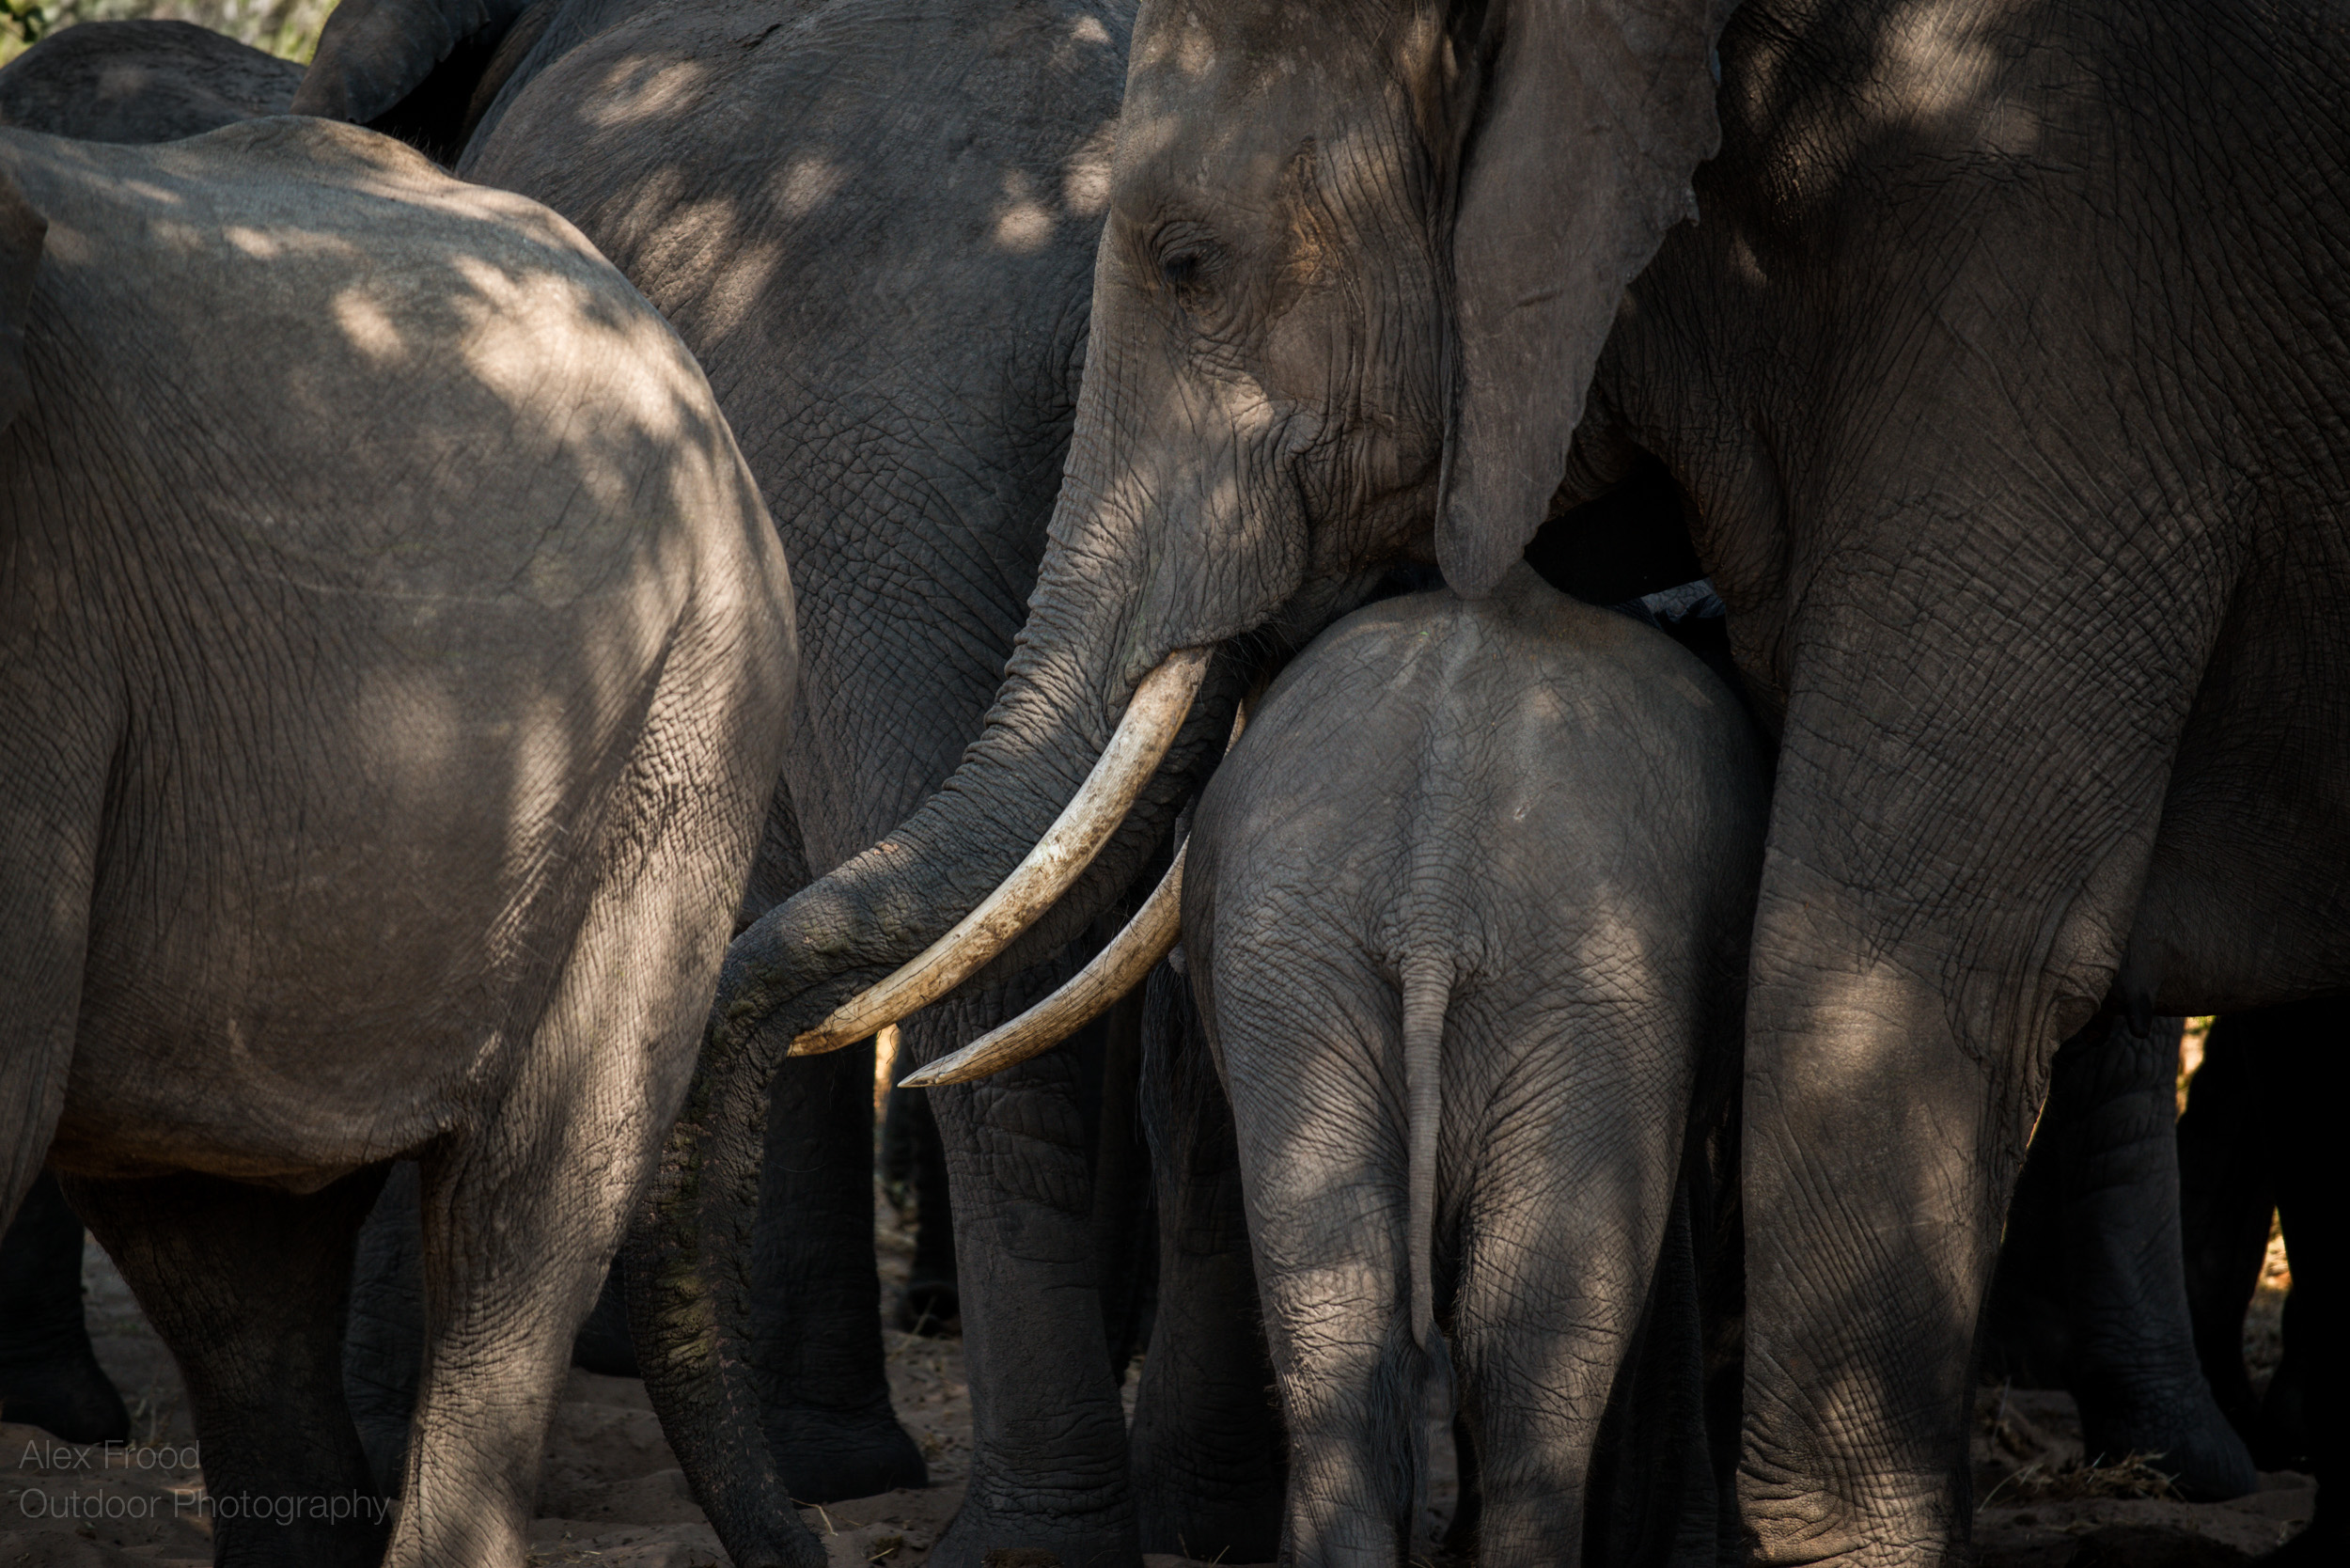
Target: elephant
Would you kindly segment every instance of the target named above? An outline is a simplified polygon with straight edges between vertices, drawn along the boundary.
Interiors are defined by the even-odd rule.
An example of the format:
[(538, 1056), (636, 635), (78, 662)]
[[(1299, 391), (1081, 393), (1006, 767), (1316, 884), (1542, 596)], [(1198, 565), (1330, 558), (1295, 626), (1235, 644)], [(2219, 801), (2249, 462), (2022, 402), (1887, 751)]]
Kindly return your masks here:
[[(2231, 1014), (2214, 1021), (2176, 1132), (2187, 1285), (2195, 1349), (2218, 1403), (2264, 1468), (2294, 1468), (2338, 1474), (2342, 1431), (2340, 1372), (2320, 1363), (2336, 1356), (2339, 1248), (2328, 1231), (2340, 1207), (2327, 1118), (2333, 1102), (2326, 1059), (2336, 1047), (2343, 1015), (2340, 1003), (2325, 999)], [(2272, 1221), (2280, 1226), (2292, 1266), (2292, 1282), (2283, 1311), (2283, 1357), (2265, 1390), (2256, 1396), (2244, 1363), (2245, 1315), (2263, 1271)], [(2331, 1405), (2312, 1402), (2312, 1388), (2331, 1390)]]
[[(1328, 586), (1387, 559), (1434, 559), (1458, 593), (1488, 593), (1547, 518), (1660, 470), (1684, 499), (1692, 549), (1725, 600), (1735, 661), (1780, 744), (1749, 964), (1743, 1105), (1747, 1306), (1740, 1510), (1760, 1563), (1961, 1562), (1967, 1556), (1969, 1353), (2009, 1197), (2057, 1048), (2112, 1002), (2132, 1023), (2336, 995), (2350, 978), (2350, 532), (2341, 525), (2350, 310), (2346, 34), (2326, 7), (2245, 8), (2198, 0), (2007, 6), (1811, 0), (1146, 0), (1136, 16), (1072, 448), (1026, 626), (985, 729), (945, 787), (870, 848), (765, 916), (730, 949), (697, 1105), (749, 1106), (786, 1037), (809, 1049), (1005, 965), (1104, 907), (1173, 813), (1166, 781), (1231, 721), (1207, 651), (1293, 631)], [(755, 1158), (755, 1120), (713, 1114), (675, 1130), (651, 1226), (692, 1283), (691, 1247), (724, 1214), (709, 1196)], [(713, 1366), (698, 1405), (721, 1419), (725, 1379)]]
[[(2015, 1188), (1981, 1327), (1982, 1375), (2027, 1386), (2069, 1388), (2079, 1406), (2086, 1455), (2109, 1462), (2140, 1453), (2158, 1462), (2181, 1495), (2200, 1501), (2244, 1496), (2259, 1486), (2253, 1455), (2215, 1396), (2189, 1302), (2196, 1283), (2186, 1269), (2182, 1216), (2182, 1135), (2175, 1127), (2176, 1083), (2184, 1020), (2170, 1017), (2142, 1031), (2119, 1013), (2105, 1013), (2059, 1049), (2052, 1064), (2047, 1098)], [(2268, 1210), (2258, 1220), (2264, 1247)]]
[[(673, 333), (567, 223), (520, 197), (462, 185), (396, 141), (345, 126), (278, 117), (155, 148), (0, 132), (0, 1219), (49, 1168), (180, 1365), (204, 1460), (216, 1562), (246, 1564), (519, 1564), (562, 1362), (690, 1081), (700, 1027), (785, 746), (796, 652), (784, 553), (706, 380)], [(371, 1486), (341, 1388), (339, 1349), (354, 1234), (393, 1159), (422, 1162), (427, 1359), (396, 1519)]]
[[(946, 780), (978, 729), (1024, 619), (1076, 402), (1098, 220), (1123, 69), (1128, 8), (1094, 0), (835, 0), (822, 5), (597, 7), (579, 0), (521, 13), (348, 1), (329, 24), (296, 106), (413, 133), (450, 153), (464, 177), (519, 191), (566, 214), (663, 310), (707, 368), (792, 559), (805, 660), (795, 732), (759, 884), (776, 902), (878, 836)], [(1246, 1269), (1184, 1262), (1182, 1288), (1158, 1290), (1147, 1365), (1203, 1369), (1172, 1388), (1149, 1370), (1131, 1436), (1119, 1393), (1149, 1286), (1145, 1184), (1132, 1111), (1138, 1007), (1097, 1025), (1086, 1048), (987, 1084), (932, 1096), (954, 1194), (951, 1233), (923, 1201), (934, 1309), (938, 1243), (950, 1233), (975, 1424), (970, 1488), (933, 1560), (972, 1566), (996, 1548), (1053, 1551), (1066, 1562), (1136, 1563), (1143, 1549), (1261, 1560), (1278, 1541), (1279, 1449)], [(713, 1365), (697, 1309), (664, 1293), (675, 1258), (631, 1254), (638, 1359), (696, 1493), (740, 1561), (786, 1560), (806, 1547), (792, 1513), (746, 1513), (719, 1483), (738, 1466), (773, 1475), (776, 1493), (820, 1501), (922, 1483), (927, 1468), (888, 1408), (871, 1236), (870, 1052), (864, 1032), (843, 1052), (792, 1062), (762, 1094), (762, 1147), (738, 1186), (705, 1197), (744, 1200), (715, 1249), (751, 1262), (727, 1298), (757, 1320), (752, 1341), (723, 1363), (763, 1432), (671, 1402), (668, 1388)], [(1039, 936), (1042, 967), (906, 1021), (901, 1060), (921, 1064), (1026, 1006), (1082, 959), (1088, 922)], [(1208, 1170), (1167, 1200), (1193, 1236), (1242, 1237), (1236, 1184)]]
[[(303, 68), (183, 22), (87, 23), (51, 37), (0, 71), (0, 125), (79, 139), (149, 143), (178, 139), (246, 119), (286, 113)], [(53, 1176), (44, 1172), (28, 1193), (0, 1246), (0, 1405), (9, 1416), (81, 1443), (128, 1438), (130, 1416), (90, 1346), (80, 1294), (84, 1229)], [(422, 1340), (418, 1222), (412, 1180), (397, 1184), (393, 1202), (405, 1199), (402, 1215), (379, 1215), (374, 1229), (397, 1228), (376, 1249), (391, 1251), (372, 1269), (363, 1256), (354, 1296), (359, 1320), (345, 1340), (347, 1390), (380, 1487), (392, 1489), (413, 1407)], [(635, 1375), (619, 1294), (608, 1286), (574, 1345), (573, 1363), (594, 1371)], [(369, 1349), (384, 1338), (370, 1320), (389, 1314), (399, 1320), (398, 1342), (377, 1356)], [(397, 1259), (399, 1278), (384, 1279), (391, 1299), (376, 1300), (369, 1278)]]
[(0, 1242), (0, 1419), (39, 1427), (73, 1443), (126, 1442), (131, 1435), (130, 1416), (122, 1397), (97, 1359), (85, 1319), (82, 1278), (85, 1231), (53, 1174), (43, 1170), (34, 1176)]
[(81, 23), (51, 35), (0, 70), (0, 125), (106, 143), (150, 143), (180, 139), (243, 120), (288, 113), (304, 69), (201, 26), (179, 21), (131, 20)]
[(1700, 1278), (1735, 1271), (1735, 1248), (1717, 1246), (1725, 1118), (1736, 1087), (1743, 957), (1762, 855), (1768, 777), (1748, 714), (1700, 662), (1658, 632), (1560, 595), (1522, 564), (1481, 601), (1438, 591), (1387, 600), (1339, 620), (1282, 671), (1201, 796), (1186, 851), (1181, 929), (1191, 983), (1235, 1118), (1251, 1237), (1292, 1448), (1283, 1563), (1403, 1562), (1413, 1555), (1422, 1382), (1447, 1365), (1478, 1484), (1473, 1541), (1447, 1543), (1494, 1565), (1560, 1561), (1577, 1540), (1587, 1562), (1713, 1564), (1728, 1524), (1735, 1404), (1708, 1410)]

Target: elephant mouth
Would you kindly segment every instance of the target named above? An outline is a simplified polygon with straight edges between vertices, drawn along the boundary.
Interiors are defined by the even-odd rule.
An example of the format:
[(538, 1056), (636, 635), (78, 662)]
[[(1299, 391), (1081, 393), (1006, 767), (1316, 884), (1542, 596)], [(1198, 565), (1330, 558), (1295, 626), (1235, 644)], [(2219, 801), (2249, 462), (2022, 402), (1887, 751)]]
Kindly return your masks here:
[[(790, 1055), (805, 1056), (838, 1049), (878, 1033), (947, 995), (991, 962), (1052, 907), (1105, 847), (1153, 775), (1182, 728), (1214, 652), (1213, 646), (1177, 650), (1143, 679), (1101, 757), (1059, 817), (1002, 883), (957, 924), (895, 972), (848, 1000), (792, 1043)], [(1141, 950), (1159, 938), (1129, 927), (1103, 954), (1120, 974), (1134, 967)], [(1151, 963), (1171, 945), (1180, 860), (1152, 900), (1165, 942)], [(1031, 1026), (1015, 1043), (1022, 1052), (966, 1076), (1001, 1068), (1047, 1048), (1086, 1019), (1082, 1015), (1042, 1044), (1033, 1043), (1040, 1031)], [(1006, 1028), (1018, 1029), (1063, 997), (1058, 994)], [(1110, 980), (1098, 959), (1078, 980)]]

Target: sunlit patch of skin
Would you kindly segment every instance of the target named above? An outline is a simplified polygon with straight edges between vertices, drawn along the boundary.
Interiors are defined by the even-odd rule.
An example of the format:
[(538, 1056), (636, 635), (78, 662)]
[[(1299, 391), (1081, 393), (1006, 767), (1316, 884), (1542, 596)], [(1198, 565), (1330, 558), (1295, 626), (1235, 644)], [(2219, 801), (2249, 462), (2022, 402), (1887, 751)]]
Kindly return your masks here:
[(1068, 159), (1063, 167), (1062, 202), (1072, 213), (1084, 218), (1098, 218), (1110, 200), (1112, 165), (1117, 131), (1115, 121), (1104, 124)]
[(833, 159), (805, 154), (787, 165), (777, 199), (778, 210), (791, 218), (804, 218), (839, 193), (847, 178), (847, 168)]
[(1024, 170), (1009, 169), (1003, 177), (1004, 204), (999, 207), (993, 232), (996, 245), (1018, 254), (1034, 254), (1051, 242), (1055, 226), (1053, 214), (1036, 198), (1030, 180)]
[(611, 71), (604, 85), (607, 91), (582, 110), (586, 122), (603, 130), (654, 122), (682, 112), (706, 94), (713, 71), (703, 62), (688, 60), (655, 66), (634, 61)]
[(391, 317), (358, 287), (338, 292), (331, 305), (335, 319), (353, 346), (378, 363), (394, 363), (404, 357), (407, 350)]

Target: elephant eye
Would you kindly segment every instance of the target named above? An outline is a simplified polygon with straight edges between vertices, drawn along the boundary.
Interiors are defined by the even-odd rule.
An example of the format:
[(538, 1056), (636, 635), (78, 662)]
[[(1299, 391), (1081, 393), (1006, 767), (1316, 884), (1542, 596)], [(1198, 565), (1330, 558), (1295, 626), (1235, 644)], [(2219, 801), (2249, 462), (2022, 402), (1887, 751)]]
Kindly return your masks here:
[(1160, 265), (1162, 275), (1168, 286), (1177, 290), (1186, 290), (1196, 285), (1202, 272), (1202, 261), (1198, 252), (1186, 250), (1165, 257)]

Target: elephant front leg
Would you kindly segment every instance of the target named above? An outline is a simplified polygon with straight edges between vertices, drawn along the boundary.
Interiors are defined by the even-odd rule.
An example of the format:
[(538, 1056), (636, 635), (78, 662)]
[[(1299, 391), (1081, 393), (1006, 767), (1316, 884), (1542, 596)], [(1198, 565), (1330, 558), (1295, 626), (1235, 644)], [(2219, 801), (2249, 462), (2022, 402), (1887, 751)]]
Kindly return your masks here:
[(794, 1499), (822, 1503), (928, 1484), (927, 1466), (919, 1450), (894, 1415), (886, 1381), (873, 1236), (872, 1137), (873, 1047), (869, 1043), (834, 1053), (783, 1060), (774, 1083), (752, 1262), (755, 1345), (764, 1428), (777, 1471)]
[(1766, 895), (1759, 919), (1745, 1092), (1744, 1171), (1747, 1287), (1746, 1403), (1738, 1503), (1760, 1563), (1850, 1563), (1919, 1568), (1959, 1560), (1969, 1517), (1966, 1471), (1971, 1339), (1991, 1274), (2008, 1187), (2020, 1165), (2029, 1112), (1948, 1035), (1939, 990), (1881, 963), (1833, 976), (1772, 965), (1781, 927), (1804, 915)]
[(77, 1444), (127, 1440), (131, 1421), (121, 1397), (98, 1362), (86, 1328), (82, 1289), (83, 1225), (65, 1200), (54, 1174), (38, 1176), (0, 1242), (0, 1409), (10, 1422), (34, 1425)]
[(67, 1191), (108, 1251), (184, 1374), (203, 1459), (205, 1496), (199, 1511), (212, 1524), (215, 1563), (242, 1568), (370, 1568), (384, 1551), (386, 1503), (376, 1491), (343, 1395), (340, 1346), (355, 1236), (384, 1178), (380, 1166), (344, 1178), (314, 1194), (297, 1196), (190, 1173), (136, 1181), (68, 1180)]
[[(977, 1568), (995, 1551), (1044, 1551), (1069, 1565), (1106, 1568), (1139, 1564), (1140, 1551), (1127, 1468), (1126, 1428), (1104, 1323), (1092, 1170), (1097, 1132), (1089, 1078), (1100, 1071), (1099, 1025), (1053, 1053), (977, 1083), (932, 1091), (951, 1184), (964, 1356), (972, 1405), (973, 1450), (966, 1498), (930, 1559), (939, 1568)], [(969, 1025), (981, 1004), (965, 1001), (915, 1018), (904, 1028), (914, 1060), (926, 1063), (977, 1035)]]

